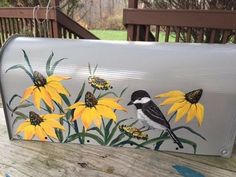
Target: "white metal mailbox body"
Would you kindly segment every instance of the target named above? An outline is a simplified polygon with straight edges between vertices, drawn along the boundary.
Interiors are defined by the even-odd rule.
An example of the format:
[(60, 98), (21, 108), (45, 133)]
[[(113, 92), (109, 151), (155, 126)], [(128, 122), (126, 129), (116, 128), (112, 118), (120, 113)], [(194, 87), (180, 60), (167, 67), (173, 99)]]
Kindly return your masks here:
[[(96, 144), (119, 147), (124, 146), (190, 153), (209, 155), (218, 155), (227, 157), (231, 155), (235, 137), (236, 121), (236, 46), (232, 44), (221, 45), (215, 44), (191, 44), (136, 42), (116, 42), (110, 41), (50, 39), (15, 37), (6, 43), (1, 52), (1, 88), (7, 125), (11, 139), (25, 139), (40, 140), (40, 136), (36, 130), (25, 129), (20, 126), (27, 121), (28, 126), (41, 128), (47, 141), (59, 142), (69, 142), (89, 144)], [(149, 107), (140, 107), (150, 100), (148, 99), (142, 103), (138, 102), (144, 97), (150, 98), (170, 125), (169, 129), (175, 134), (183, 146), (181, 149), (173, 140), (167, 132), (168, 126), (166, 122), (161, 125), (162, 129), (158, 129), (155, 121), (156, 109), (151, 114), (155, 117), (140, 117), (140, 111)], [(61, 102), (56, 100), (46, 86), (49, 82), (50, 75), (62, 78), (53, 81), (59, 83), (71, 94), (66, 95), (63, 91), (51, 85), (57, 92), (59, 96), (64, 96)], [(50, 130), (40, 125), (48, 121), (41, 115), (52, 114), (63, 115), (54, 120), (65, 128), (51, 125)], [(144, 96), (140, 93), (137, 99), (131, 95), (140, 90), (148, 95)], [(38, 115), (29, 120), (31, 110)], [(31, 85), (35, 88), (25, 96), (27, 90)], [(48, 102), (43, 99), (43, 88), (47, 95)], [(77, 105), (69, 106), (79, 102), (84, 105), (83, 109)], [(57, 137), (50, 134), (52, 127)], [(190, 100), (189, 93), (193, 93), (193, 101)], [(35, 89), (39, 89), (41, 96), (37, 95)], [(90, 95), (86, 101), (85, 96), (89, 91)], [(201, 90), (200, 94), (194, 94), (196, 90)], [(40, 75), (34, 74), (36, 70)], [(126, 106), (131, 101), (132, 105)], [(174, 109), (171, 114), (170, 108)], [(189, 113), (191, 107), (193, 112)], [(22, 97), (27, 98), (22, 101)], [(180, 106), (183, 102), (187, 103)]]

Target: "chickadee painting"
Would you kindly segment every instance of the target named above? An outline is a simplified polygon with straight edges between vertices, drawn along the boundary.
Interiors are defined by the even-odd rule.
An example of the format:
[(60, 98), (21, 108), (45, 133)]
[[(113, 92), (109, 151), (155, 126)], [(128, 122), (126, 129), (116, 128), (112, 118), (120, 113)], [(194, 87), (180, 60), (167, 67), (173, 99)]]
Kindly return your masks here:
[(139, 90), (132, 93), (131, 100), (128, 104), (129, 105), (133, 105), (136, 107), (137, 111), (137, 117), (139, 121), (143, 124), (143, 126), (148, 128), (149, 129), (157, 129), (167, 131), (174, 142), (175, 143), (180, 147), (178, 148), (183, 148), (183, 146), (179, 139), (178, 138), (171, 129), (169, 122), (168, 122), (163, 114), (159, 108), (151, 99), (150, 95), (144, 90)]

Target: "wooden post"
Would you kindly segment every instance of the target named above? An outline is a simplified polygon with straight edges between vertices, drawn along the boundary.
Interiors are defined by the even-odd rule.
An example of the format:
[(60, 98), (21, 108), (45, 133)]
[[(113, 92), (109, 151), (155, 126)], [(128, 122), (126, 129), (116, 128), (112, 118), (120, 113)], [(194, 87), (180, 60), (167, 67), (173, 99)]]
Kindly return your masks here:
[[(127, 25), (127, 40), (130, 41), (135, 41), (136, 26), (134, 25)], [(138, 7), (138, 0), (129, 0), (128, 3), (128, 8), (133, 8), (137, 9)]]
[(61, 37), (61, 33), (60, 28), (57, 22), (57, 12), (59, 5), (59, 1), (61, 0), (53, 0), (51, 1), (51, 5), (53, 8), (52, 10), (54, 11), (53, 15), (54, 13), (54, 20), (52, 22), (52, 26), (53, 32), (51, 33), (54, 35), (49, 37), (59, 38)]

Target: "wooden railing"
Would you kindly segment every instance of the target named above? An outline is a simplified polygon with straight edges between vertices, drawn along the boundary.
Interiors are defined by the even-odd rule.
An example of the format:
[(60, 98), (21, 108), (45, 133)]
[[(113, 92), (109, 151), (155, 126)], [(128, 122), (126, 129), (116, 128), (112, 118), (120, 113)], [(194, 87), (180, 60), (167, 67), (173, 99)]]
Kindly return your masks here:
[[(46, 21), (46, 8), (41, 8), (37, 10), (37, 21), (33, 13), (34, 8), (0, 8), (0, 48), (6, 40), (13, 34), (33, 35), (33, 34), (37, 37), (65, 38), (70, 38), (93, 39), (98, 39), (98, 38), (80, 25), (74, 21), (69, 17), (56, 8), (51, 8), (48, 12), (48, 16)], [(39, 21), (43, 22), (44, 26), (41, 26)], [(49, 25), (45, 25), (46, 23)]]
[(142, 9), (138, 9), (138, 0), (129, 0), (129, 4), (128, 9), (124, 9), (124, 13), (123, 22), (127, 29), (127, 39), (131, 41), (160, 41), (160, 37), (164, 35), (164, 42), (170, 42), (170, 38), (174, 42), (188, 42), (211, 43), (224, 43), (231, 42), (236, 43), (236, 11), (226, 11), (204, 10), (164, 10)]

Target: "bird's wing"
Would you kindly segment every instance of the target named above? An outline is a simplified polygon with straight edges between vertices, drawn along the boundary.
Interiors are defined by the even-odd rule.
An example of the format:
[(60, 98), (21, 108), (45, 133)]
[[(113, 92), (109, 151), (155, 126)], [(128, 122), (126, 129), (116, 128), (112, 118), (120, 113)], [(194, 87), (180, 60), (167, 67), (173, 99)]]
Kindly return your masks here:
[(147, 103), (143, 106), (142, 110), (144, 114), (148, 116), (151, 120), (157, 123), (162, 125), (167, 128), (170, 128), (170, 126), (168, 122), (163, 114), (157, 105), (152, 101), (151, 101)]

